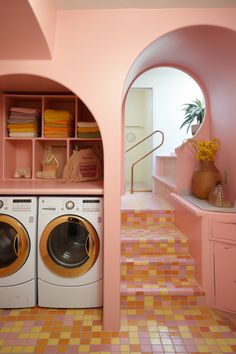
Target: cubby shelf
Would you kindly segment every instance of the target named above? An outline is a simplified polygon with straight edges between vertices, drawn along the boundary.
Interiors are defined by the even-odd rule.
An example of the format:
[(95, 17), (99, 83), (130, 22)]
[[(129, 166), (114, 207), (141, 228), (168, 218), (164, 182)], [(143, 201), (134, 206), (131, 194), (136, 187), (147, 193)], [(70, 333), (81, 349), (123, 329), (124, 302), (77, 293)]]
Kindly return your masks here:
[[(19, 94), (3, 94), (2, 131), (1, 138), (2, 150), (0, 158), (1, 167), (0, 190), (0, 194), (52, 194), (56, 192), (62, 194), (103, 194), (102, 181), (96, 181), (76, 183), (63, 182), (61, 179), (63, 172), (63, 168), (75, 149), (97, 145), (102, 149), (102, 142), (101, 138), (77, 138), (77, 122), (95, 122), (95, 119), (83, 103), (77, 96), (70, 94)], [(38, 109), (39, 115), (39, 125), (38, 136), (34, 137), (13, 137), (9, 135), (7, 123), (11, 107), (30, 108)], [(70, 112), (73, 118), (69, 137), (45, 136), (44, 112), (46, 109), (65, 110)], [(38, 178), (37, 173), (42, 167), (42, 162), (46, 154), (49, 149), (59, 162), (56, 179), (44, 179)], [(16, 168), (30, 168), (32, 176), (28, 179), (23, 177), (19, 178), (14, 178)]]

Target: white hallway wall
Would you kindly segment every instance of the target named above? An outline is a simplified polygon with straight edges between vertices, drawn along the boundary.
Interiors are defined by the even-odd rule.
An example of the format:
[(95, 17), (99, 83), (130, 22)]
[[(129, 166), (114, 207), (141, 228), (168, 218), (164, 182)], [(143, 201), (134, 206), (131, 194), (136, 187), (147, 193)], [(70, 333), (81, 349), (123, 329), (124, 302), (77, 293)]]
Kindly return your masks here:
[[(129, 149), (144, 138), (153, 131), (153, 118), (152, 89), (142, 88), (131, 88), (128, 94), (126, 102), (125, 113), (126, 120), (125, 121), (125, 150)], [(135, 166), (134, 171), (134, 176), (135, 188), (152, 188), (152, 179), (150, 171), (152, 171), (152, 159), (150, 155)], [(127, 186), (131, 183), (131, 165), (145, 154), (152, 150), (152, 140), (149, 139), (144, 142), (133, 149), (126, 154), (125, 163), (125, 179)], [(133, 137), (133, 141), (129, 141), (129, 137)]]
[[(201, 99), (203, 98), (203, 94), (198, 84), (188, 75), (182, 71), (174, 68), (164, 67), (159, 68), (152, 69), (146, 72), (136, 79), (132, 86), (137, 88), (146, 87), (153, 89), (153, 130), (159, 129), (163, 131), (165, 136), (165, 141), (162, 147), (156, 151), (156, 155), (169, 155), (174, 153), (177, 146), (181, 145), (185, 138), (186, 139), (192, 137), (190, 129), (186, 134), (186, 128), (179, 129), (182, 123), (184, 114), (182, 104), (192, 101), (197, 97)], [(157, 137), (153, 139), (153, 144), (157, 145), (159, 141)]]

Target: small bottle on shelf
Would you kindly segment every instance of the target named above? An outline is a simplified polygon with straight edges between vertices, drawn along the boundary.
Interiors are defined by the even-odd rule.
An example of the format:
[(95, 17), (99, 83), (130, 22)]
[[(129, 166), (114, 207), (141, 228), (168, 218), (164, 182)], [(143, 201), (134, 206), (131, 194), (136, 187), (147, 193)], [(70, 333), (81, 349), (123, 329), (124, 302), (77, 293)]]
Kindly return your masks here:
[(222, 183), (219, 179), (219, 181), (217, 181), (215, 186), (213, 188), (209, 194), (209, 198), (208, 196), (209, 203), (215, 206), (220, 207), (223, 205), (223, 198), (224, 200), (223, 193)]

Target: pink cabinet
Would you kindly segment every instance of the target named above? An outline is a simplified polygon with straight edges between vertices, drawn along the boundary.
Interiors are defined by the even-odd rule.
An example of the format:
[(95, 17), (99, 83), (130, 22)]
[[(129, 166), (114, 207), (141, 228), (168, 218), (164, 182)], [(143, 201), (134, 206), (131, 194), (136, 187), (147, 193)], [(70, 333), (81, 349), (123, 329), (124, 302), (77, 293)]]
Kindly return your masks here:
[(224, 243), (218, 242), (214, 242), (214, 262), (215, 284), (215, 306), (218, 308), (236, 313), (236, 246), (231, 244)]

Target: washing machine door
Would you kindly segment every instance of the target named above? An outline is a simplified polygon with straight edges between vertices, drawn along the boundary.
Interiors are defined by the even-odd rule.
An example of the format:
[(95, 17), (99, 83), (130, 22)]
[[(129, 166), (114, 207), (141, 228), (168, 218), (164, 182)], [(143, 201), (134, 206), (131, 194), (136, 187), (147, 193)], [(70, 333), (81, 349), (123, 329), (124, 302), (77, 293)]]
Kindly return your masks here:
[(51, 221), (46, 227), (41, 235), (40, 244), (40, 255), (46, 267), (56, 274), (66, 277), (75, 277), (86, 273), (93, 266), (97, 259), (99, 252), (99, 238), (94, 227), (85, 219), (75, 215), (68, 215), (64, 216), (61, 216)]
[(30, 250), (30, 245), (29, 238), (27, 232), (23, 226), (19, 221), (12, 217), (7, 215), (0, 215), (0, 277), (5, 277), (15, 273), (23, 266), (29, 254)]

